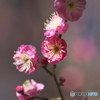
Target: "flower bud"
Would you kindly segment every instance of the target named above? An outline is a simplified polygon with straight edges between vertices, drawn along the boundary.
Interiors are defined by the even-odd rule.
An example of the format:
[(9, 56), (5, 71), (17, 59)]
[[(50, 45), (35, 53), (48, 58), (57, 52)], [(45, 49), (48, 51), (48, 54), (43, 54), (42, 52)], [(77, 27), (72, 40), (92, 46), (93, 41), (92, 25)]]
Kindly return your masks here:
[(63, 86), (64, 81), (65, 83), (65, 78), (63, 77), (61, 77), (59, 78), (60, 84), (61, 85)]
[(42, 58), (41, 61), (42, 66), (45, 67), (48, 65), (48, 61), (47, 58)]
[(23, 93), (23, 86), (17, 86), (16, 88), (16, 92), (21, 93)]
[(60, 77), (59, 81), (60, 79), (60, 82), (65, 82), (65, 78), (64, 77)]

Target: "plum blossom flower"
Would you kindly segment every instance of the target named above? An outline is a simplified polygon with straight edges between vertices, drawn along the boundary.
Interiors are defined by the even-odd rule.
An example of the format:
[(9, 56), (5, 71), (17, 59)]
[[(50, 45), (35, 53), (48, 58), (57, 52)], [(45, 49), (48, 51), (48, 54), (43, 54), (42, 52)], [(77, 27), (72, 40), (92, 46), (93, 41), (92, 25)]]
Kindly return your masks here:
[(47, 37), (42, 43), (41, 47), (41, 51), (43, 55), (43, 56), (47, 58), (49, 63), (55, 64), (59, 62), (59, 61), (64, 59), (66, 56), (67, 52), (66, 48), (67, 46), (66, 42), (62, 39), (57, 36), (59, 35), (55, 35), (51, 37)]
[(22, 72), (26, 73), (27, 74), (31, 74), (35, 72), (39, 67), (39, 58), (37, 54), (36, 53), (36, 48), (34, 46), (30, 45), (22, 45), (19, 47), (18, 48), (15, 55), (13, 57), (14, 61), (15, 60), (14, 64), (19, 71)]
[(61, 17), (66, 20), (75, 21), (79, 19), (82, 15), (84, 8), (85, 10), (86, 0), (55, 0), (54, 3), (54, 5), (60, 17)]
[(38, 96), (40, 91), (42, 91), (44, 89), (44, 85), (42, 83), (38, 83), (36, 82), (32, 79), (30, 80), (26, 80), (22, 86), (17, 86), (16, 89), (16, 96), (17, 96), (19, 100), (32, 100), (29, 98), (36, 96)]
[(50, 21), (48, 19), (46, 23), (45, 22), (45, 27), (46, 33), (45, 31), (44, 35), (49, 37), (55, 35), (56, 32), (60, 32), (58, 33), (63, 34), (67, 31), (68, 27), (68, 24), (64, 21), (66, 20), (64, 20), (60, 17), (59, 16), (57, 13), (53, 13), (51, 16)]
[(40, 94), (38, 93), (44, 89), (44, 85), (41, 83), (37, 83), (33, 80), (32, 79), (30, 80), (26, 80), (23, 85), (24, 90), (24, 94), (26, 94), (30, 96), (30, 97), (39, 95)]

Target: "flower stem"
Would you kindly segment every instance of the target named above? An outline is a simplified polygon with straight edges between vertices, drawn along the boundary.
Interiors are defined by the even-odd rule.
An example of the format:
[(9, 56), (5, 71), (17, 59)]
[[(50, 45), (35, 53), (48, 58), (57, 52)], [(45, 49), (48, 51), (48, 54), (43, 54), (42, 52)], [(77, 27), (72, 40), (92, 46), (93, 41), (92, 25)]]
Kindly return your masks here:
[(55, 82), (57, 86), (57, 88), (61, 98), (61, 100), (64, 100), (61, 89), (60, 88), (60, 87), (55, 74), (56, 65), (54, 65), (53, 68), (53, 77)]
[[(55, 73), (56, 65), (53, 65), (53, 73), (46, 68), (47, 67), (41, 67), (51, 76), (52, 76), (57, 86), (57, 88), (61, 98), (61, 100), (64, 100), (61, 89), (60, 90), (59, 82), (57, 80)], [(45, 100), (50, 100), (46, 98), (47, 99), (42, 99)]]
[(47, 69), (46, 67), (41, 67), (51, 76), (52, 76), (52, 72)]

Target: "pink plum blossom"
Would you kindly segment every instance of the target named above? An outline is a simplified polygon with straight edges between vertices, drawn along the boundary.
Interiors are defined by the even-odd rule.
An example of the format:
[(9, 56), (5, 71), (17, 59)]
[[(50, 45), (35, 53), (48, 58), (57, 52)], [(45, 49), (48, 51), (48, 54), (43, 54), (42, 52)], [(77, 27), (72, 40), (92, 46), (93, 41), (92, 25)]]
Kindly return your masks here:
[(45, 36), (50, 37), (54, 35), (55, 35), (56, 32), (60, 32), (58, 33), (63, 34), (67, 31), (68, 27), (68, 24), (64, 21), (66, 20), (64, 20), (60, 17), (59, 16), (57, 13), (53, 13), (50, 19), (50, 22), (48, 19), (47, 22), (45, 24), (45, 28), (46, 32), (44, 34)]
[(55, 35), (51, 37), (47, 37), (42, 43), (41, 47), (41, 51), (43, 55), (43, 56), (47, 58), (49, 63), (53, 64), (57, 64), (60, 60), (62, 60), (66, 57), (67, 51), (66, 49), (67, 45), (64, 39), (59, 38), (58, 35)]
[(37, 83), (33, 80), (32, 79), (30, 80), (26, 80), (23, 85), (24, 91), (24, 93), (32, 97), (32, 96), (36, 96), (40, 94), (38, 93), (44, 89), (44, 85), (41, 83)]
[(64, 67), (59, 74), (59, 77), (63, 77), (65, 80), (65, 82), (63, 84), (63, 88), (66, 90), (72, 91), (80, 89), (83, 85), (84, 83), (84, 72), (83, 74), (82, 70), (75, 66), (66, 66), (68, 67)]
[(44, 89), (44, 85), (42, 83), (38, 83), (36, 82), (32, 79), (30, 80), (26, 80), (22, 86), (17, 86), (16, 89), (16, 96), (17, 96), (19, 100), (32, 100), (29, 98), (36, 96), (38, 96), (40, 91), (42, 91)]
[(55, 0), (54, 3), (54, 5), (60, 17), (61, 17), (66, 20), (73, 21), (75, 21), (79, 19), (82, 15), (84, 8), (85, 10), (86, 0)]
[(36, 53), (36, 48), (34, 46), (30, 45), (22, 45), (19, 47), (18, 48), (15, 55), (13, 57), (14, 61), (15, 60), (14, 64), (19, 71), (22, 72), (26, 73), (27, 74), (31, 74), (35, 72), (39, 67), (39, 58), (37, 54)]

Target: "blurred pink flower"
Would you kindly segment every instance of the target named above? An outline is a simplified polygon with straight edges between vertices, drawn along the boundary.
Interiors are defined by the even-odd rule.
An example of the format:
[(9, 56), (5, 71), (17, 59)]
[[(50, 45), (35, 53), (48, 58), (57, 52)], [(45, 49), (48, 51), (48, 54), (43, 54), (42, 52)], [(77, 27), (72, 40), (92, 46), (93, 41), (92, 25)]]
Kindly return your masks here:
[(79, 19), (82, 15), (84, 8), (85, 10), (86, 0), (55, 0), (54, 3), (54, 5), (60, 17), (61, 17), (66, 20), (75, 21)]
[(14, 65), (16, 65), (16, 68), (21, 72), (23, 72), (27, 74), (31, 74), (35, 72), (39, 67), (39, 58), (37, 54), (36, 53), (36, 48), (34, 46), (30, 45), (22, 45), (19, 47), (18, 48), (15, 55), (13, 57), (14, 61), (15, 59)]
[(96, 48), (94, 41), (92, 38), (87, 38), (81, 37), (79, 38), (75, 41), (74, 42), (71, 47), (70, 53), (72, 57), (76, 62), (81, 63), (90, 63), (93, 59), (95, 56), (97, 51)]
[(64, 39), (59, 38), (58, 35), (55, 35), (51, 37), (47, 37), (42, 43), (41, 47), (41, 51), (44, 57), (48, 58), (48, 62), (54, 64), (58, 63), (59, 61), (64, 59), (66, 57), (67, 51), (66, 49), (67, 45), (65, 41), (64, 40)]
[(17, 96), (19, 100), (32, 100), (29, 98), (36, 96), (40, 94), (38, 93), (44, 89), (44, 85), (41, 83), (37, 83), (32, 79), (30, 80), (26, 80), (23, 85), (24, 86), (17, 86), (16, 89), (16, 96)]
[(26, 80), (23, 85), (24, 90), (24, 94), (26, 94), (30, 96), (31, 97), (39, 95), (39, 92), (43, 90), (44, 89), (44, 85), (41, 83), (37, 83), (33, 80), (32, 79), (30, 80)]
[(56, 32), (60, 32), (58, 33), (63, 34), (67, 31), (68, 27), (68, 24), (64, 21), (66, 20), (64, 20), (60, 17), (59, 16), (57, 13), (53, 13), (51, 16), (50, 21), (48, 19), (46, 23), (45, 22), (45, 27), (46, 33), (45, 31), (44, 35), (50, 37), (54, 35), (55, 35)]
[(84, 75), (82, 71), (77, 67), (73, 66), (68, 66), (64, 68), (63, 68), (59, 74), (59, 77), (63, 77), (65, 80), (66, 81), (62, 84), (65, 85), (62, 87), (66, 90), (67, 90), (71, 91), (80, 89), (83, 85), (84, 83)]

